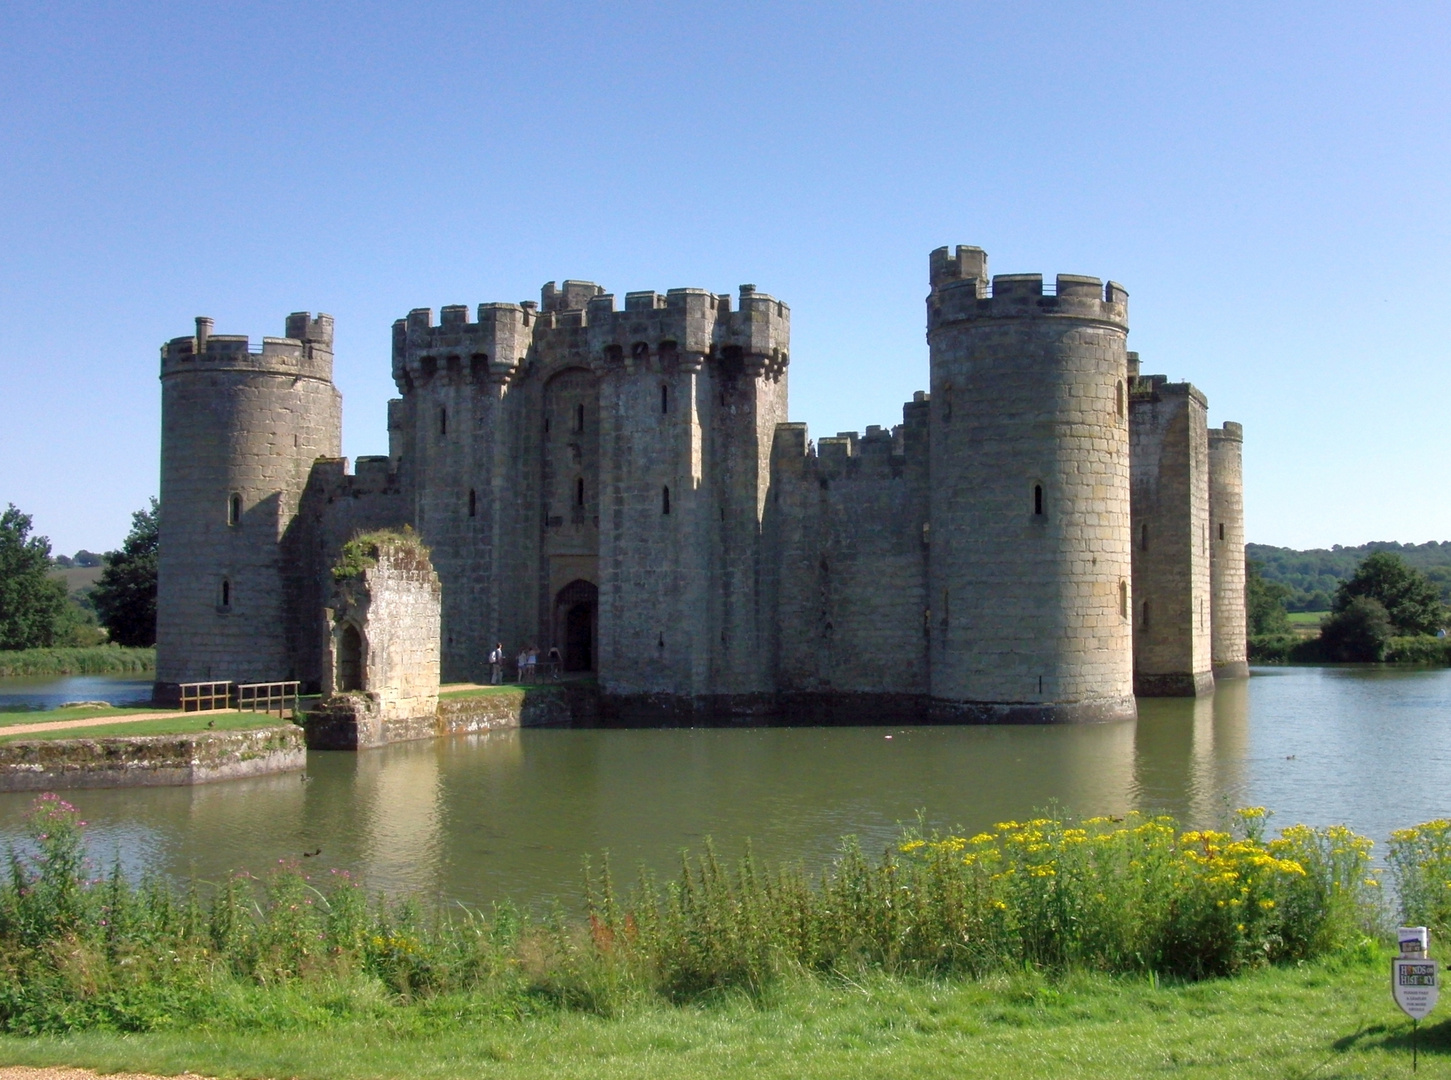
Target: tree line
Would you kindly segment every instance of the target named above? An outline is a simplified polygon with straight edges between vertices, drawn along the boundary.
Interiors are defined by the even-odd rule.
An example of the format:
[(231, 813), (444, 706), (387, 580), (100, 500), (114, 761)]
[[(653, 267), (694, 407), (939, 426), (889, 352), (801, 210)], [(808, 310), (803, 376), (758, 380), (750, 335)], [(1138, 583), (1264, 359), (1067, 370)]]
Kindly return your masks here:
[(1341, 584), (1350, 578), (1364, 560), (1372, 554), (1387, 553), (1398, 556), (1404, 564), (1419, 571), (1437, 587), (1443, 603), (1451, 603), (1451, 541), (1411, 544), (1383, 541), (1375, 541), (1355, 547), (1335, 545), (1327, 549), (1299, 550), (1268, 545), (1246, 544), (1246, 555), (1258, 565), (1261, 574), (1266, 580), (1286, 586), (1285, 607), (1289, 612), (1321, 612), (1329, 610)]
[(72, 558), (52, 559), (49, 538), (33, 534), (33, 519), (12, 504), (0, 515), (0, 649), (9, 650), (95, 644), (104, 639), (123, 646), (148, 647), (155, 644), (159, 505), (154, 497), (148, 507), (132, 514), (132, 526), (121, 548), (101, 556), (103, 569), (96, 585), (79, 597), (71, 597), (64, 581), (53, 575), (54, 567), (74, 565)]
[(1443, 641), (1449, 613), (1441, 588), (1428, 574), (1410, 565), (1398, 552), (1379, 550), (1364, 556), (1346, 579), (1339, 582), (1329, 602), (1330, 614), (1321, 621), (1318, 638), (1301, 639), (1293, 633), (1288, 616), (1295, 591), (1283, 582), (1270, 578), (1256, 558), (1247, 558), (1246, 611), (1252, 659), (1348, 662), (1379, 662), (1390, 658), (1398, 640), (1404, 659), (1444, 659), (1450, 656)]

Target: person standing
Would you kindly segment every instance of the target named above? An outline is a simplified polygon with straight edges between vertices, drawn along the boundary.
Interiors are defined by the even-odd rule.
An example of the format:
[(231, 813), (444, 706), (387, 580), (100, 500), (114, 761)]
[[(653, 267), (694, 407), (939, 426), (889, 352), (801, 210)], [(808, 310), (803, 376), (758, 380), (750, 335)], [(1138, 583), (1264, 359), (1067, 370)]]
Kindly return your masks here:
[(501, 642), (498, 642), (489, 655), (489, 660), (491, 667), (491, 685), (498, 685), (502, 683), (503, 666), (506, 655)]

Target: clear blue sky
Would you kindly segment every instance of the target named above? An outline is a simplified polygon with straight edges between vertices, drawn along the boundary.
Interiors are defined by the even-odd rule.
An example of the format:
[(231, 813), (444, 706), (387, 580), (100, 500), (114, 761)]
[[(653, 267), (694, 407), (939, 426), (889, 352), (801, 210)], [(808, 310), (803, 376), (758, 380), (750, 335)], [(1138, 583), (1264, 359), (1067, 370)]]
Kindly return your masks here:
[(1446, 458), (1451, 209), (1451, 9), (1444, 4), (700, 4), (78, 3), (13, 1), (0, 8), (0, 500), (18, 503), (61, 552), (115, 547), (157, 483), (158, 345), (209, 313), (219, 333), (279, 334), (289, 310), (334, 313), (348, 455), (384, 452), (391, 321), (412, 307), (531, 298), (546, 279), (591, 278), (614, 290), (755, 284), (793, 307), (792, 413), (817, 435), (900, 421), (900, 403), (927, 383), (923, 319), (927, 251), (945, 243), (985, 246), (995, 272), (1087, 273), (1124, 282), (1144, 370), (1192, 380), (1208, 394), (1212, 420), (1245, 423), (1249, 539), (1295, 546), (1451, 539)]

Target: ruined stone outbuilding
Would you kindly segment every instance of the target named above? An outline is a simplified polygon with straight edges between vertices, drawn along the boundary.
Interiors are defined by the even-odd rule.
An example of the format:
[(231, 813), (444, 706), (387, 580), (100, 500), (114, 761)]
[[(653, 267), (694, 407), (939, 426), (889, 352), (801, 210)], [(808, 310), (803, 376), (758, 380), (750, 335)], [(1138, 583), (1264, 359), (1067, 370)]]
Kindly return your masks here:
[(1219, 678), (1245, 675), (1241, 428), (1208, 428), (1208, 399), (1195, 387), (1141, 374), (1128, 349), (1128, 291), (1090, 276), (990, 275), (981, 248), (933, 251), (927, 305), (928, 387), (903, 406), (901, 423), (815, 439), (787, 414), (790, 309), (748, 284), (735, 297), (693, 288), (615, 296), (589, 281), (545, 285), (539, 300), (413, 310), (394, 324), (387, 455), (360, 458), (352, 473), (339, 455), (340, 402), (331, 381), (331, 319), (293, 314), (284, 339), (218, 337), (208, 321), (164, 346), (158, 679), (162, 687), (184, 681), (297, 679), (316, 687), (338, 678), (340, 651), (330, 570), (347, 540), (369, 530), (411, 527), (428, 547), (442, 592), (437, 661), (443, 681), (486, 681), (491, 647), (560, 649), (566, 669), (596, 674), (605, 714), (622, 722), (825, 721), (1063, 722), (1133, 717), (1135, 694), (1206, 694)]
[[(335, 586), (325, 615), (329, 632), (320, 687), (326, 698), (312, 724), (315, 743), (357, 747), (380, 744), (412, 736), (414, 727), (430, 734), (435, 726), (440, 686), (440, 617), (442, 588), (425, 548), (412, 531), (367, 533), (348, 541), (332, 571)], [(316, 729), (336, 729), (330, 736), (318, 737)]]

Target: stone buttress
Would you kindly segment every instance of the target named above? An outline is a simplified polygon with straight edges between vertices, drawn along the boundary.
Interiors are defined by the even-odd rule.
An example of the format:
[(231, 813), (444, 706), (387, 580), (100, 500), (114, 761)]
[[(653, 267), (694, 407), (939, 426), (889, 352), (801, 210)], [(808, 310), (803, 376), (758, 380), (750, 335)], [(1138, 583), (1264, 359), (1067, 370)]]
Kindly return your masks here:
[(1212, 692), (1210, 553), (1210, 471), (1206, 397), (1190, 383), (1171, 383), (1162, 375), (1139, 376), (1135, 371), (1130, 390), (1130, 431), (1131, 435), (1135, 692), (1142, 696), (1198, 696)]

